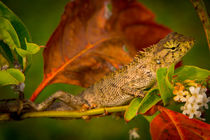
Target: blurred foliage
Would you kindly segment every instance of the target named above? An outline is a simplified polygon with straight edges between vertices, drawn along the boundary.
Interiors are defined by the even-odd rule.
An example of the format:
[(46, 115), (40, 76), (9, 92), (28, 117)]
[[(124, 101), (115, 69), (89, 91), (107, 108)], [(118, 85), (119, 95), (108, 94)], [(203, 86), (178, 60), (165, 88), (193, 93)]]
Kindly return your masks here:
[[(0, 139), (31, 139), (46, 139), (44, 140), (53, 139), (121, 139), (129, 139), (128, 133), (129, 129), (135, 127), (139, 128), (139, 132), (141, 139), (150, 139), (149, 132), (149, 124), (143, 117), (139, 116), (127, 124), (123, 119), (118, 119), (111, 117), (96, 118), (89, 121), (79, 120), (67, 120), (45, 119), (31, 119), (18, 122), (5, 122), (0, 124)], [(210, 55), (202, 25), (192, 5), (189, 0), (149, 0), (138, 0), (155, 13), (157, 22), (165, 25), (172, 29), (172, 30), (188, 36), (192, 36), (196, 41), (195, 46), (189, 54), (184, 57), (184, 64), (197, 66), (206, 69), (210, 69)], [(2, 0), (26, 25), (31, 34), (33, 42), (34, 42), (40, 45), (45, 45), (50, 36), (58, 24), (60, 19), (60, 17), (68, 0), (62, 0), (58, 1), (54, 0), (15, 0)], [(29, 98), (43, 78), (43, 65), (42, 50), (38, 54), (34, 55), (31, 68), (26, 76), (26, 84), (25, 93), (27, 98)], [(75, 93), (81, 91), (75, 86), (68, 86), (66, 85), (62, 86), (58, 85), (53, 85), (42, 92), (40, 98), (44, 98), (48, 96), (57, 88), (64, 89), (72, 93)], [(17, 95), (13, 93), (9, 86), (0, 88), (1, 93), (8, 93), (6, 94), (1, 94), (0, 99), (7, 98), (16, 97)], [(205, 0), (207, 7), (210, 7), (210, 1)]]
[(40, 49), (41, 48), (37, 45), (32, 43), (27, 43), (32, 41), (31, 40), (29, 33), (27, 29), (20, 19), (6, 6), (1, 2), (0, 3), (0, 43), (1, 47), (0, 50), (3, 57), (6, 58), (9, 64), (9, 67), (17, 67), (15, 63), (19, 62), (20, 66), (19, 66), (24, 72), (26, 68), (27, 69), (30, 64), (31, 56), (33, 54), (37, 53)]

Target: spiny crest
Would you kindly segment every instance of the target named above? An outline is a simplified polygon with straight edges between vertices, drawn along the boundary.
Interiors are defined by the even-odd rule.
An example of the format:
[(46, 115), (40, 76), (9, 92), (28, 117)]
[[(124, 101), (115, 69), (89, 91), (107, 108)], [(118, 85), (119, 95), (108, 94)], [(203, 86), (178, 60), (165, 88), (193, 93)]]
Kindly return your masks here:
[(151, 54), (156, 46), (154, 45), (151, 46), (146, 48), (143, 48), (143, 51), (139, 51), (135, 57), (134, 58), (133, 62), (130, 64), (135, 64), (139, 62), (143, 57), (147, 57), (149, 53), (150, 54)]
[(139, 62), (142, 58), (147, 56), (148, 54), (152, 53), (153, 49), (157, 46), (153, 45), (152, 46), (145, 48), (143, 48), (143, 51), (141, 51), (137, 52), (137, 54), (134, 58), (132, 62), (122, 67), (122, 68), (110, 73), (102, 79), (107, 79), (109, 77), (114, 77), (116, 74), (123, 73), (129, 68), (132, 66), (134, 66), (139, 63)]

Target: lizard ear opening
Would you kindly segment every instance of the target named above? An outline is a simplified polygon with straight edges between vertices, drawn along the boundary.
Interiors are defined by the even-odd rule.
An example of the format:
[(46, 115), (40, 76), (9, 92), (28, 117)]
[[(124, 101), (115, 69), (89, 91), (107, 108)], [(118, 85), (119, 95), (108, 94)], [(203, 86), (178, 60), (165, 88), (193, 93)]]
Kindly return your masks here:
[(158, 59), (155, 60), (157, 64), (161, 64), (160, 60)]

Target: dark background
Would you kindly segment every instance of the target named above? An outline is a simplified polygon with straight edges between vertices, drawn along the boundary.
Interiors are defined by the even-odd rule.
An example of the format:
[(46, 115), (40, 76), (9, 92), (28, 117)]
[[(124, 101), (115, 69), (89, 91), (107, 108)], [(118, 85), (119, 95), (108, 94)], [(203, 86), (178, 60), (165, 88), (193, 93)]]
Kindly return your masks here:
[[(45, 119), (29, 119), (17, 122), (0, 122), (0, 140), (9, 139), (21, 140), (26, 139), (34, 140), (37, 139), (43, 139), (47, 140), (54, 139), (89, 139), (93, 140), (110, 139), (129, 139), (128, 131), (132, 128), (137, 127), (142, 140), (150, 139), (149, 132), (149, 124), (143, 117), (139, 116), (132, 121), (127, 123), (122, 119), (112, 116), (96, 118), (88, 121), (82, 120), (67, 120)], [(185, 56), (183, 60), (184, 64), (191, 65), (195, 65), (206, 69), (210, 69), (210, 55), (202, 25), (192, 5), (189, 0), (138, 0), (142, 3), (156, 14), (156, 21), (167, 26), (172, 29), (172, 30), (183, 34), (195, 38), (196, 42), (195, 46), (190, 53)], [(50, 36), (60, 21), (60, 17), (68, 0), (2, 0), (10, 9), (14, 11), (19, 18), (24, 22), (32, 36), (33, 42), (41, 45), (45, 45)], [(25, 94), (28, 99), (41, 81), (43, 77), (43, 64), (42, 51), (41, 51), (33, 57), (32, 67), (26, 77), (26, 83)], [(68, 90), (72, 93), (77, 93), (82, 89), (78, 87), (60, 84), (58, 85), (52, 85), (46, 88), (41, 95), (38, 100), (45, 98), (59, 88)], [(8, 86), (0, 88), (0, 98), (17, 97)], [(210, 8), (210, 2), (205, 0), (207, 7)]]

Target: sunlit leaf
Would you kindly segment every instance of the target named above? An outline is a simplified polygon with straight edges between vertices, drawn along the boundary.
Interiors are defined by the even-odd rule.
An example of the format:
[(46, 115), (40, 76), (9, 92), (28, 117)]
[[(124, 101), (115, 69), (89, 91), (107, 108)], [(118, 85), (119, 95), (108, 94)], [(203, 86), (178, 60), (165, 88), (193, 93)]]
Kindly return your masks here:
[[(14, 60), (19, 62), (19, 65), (20, 63), (22, 69), (25, 70), (28, 65), (29, 65), (28, 58), (24, 56), (26, 53), (30, 52), (35, 49), (28, 48), (26, 43), (25, 40), (28, 42), (31, 42), (31, 40), (28, 32), (25, 26), (19, 18), (7, 7), (1, 2), (0, 3), (0, 38), (1, 52), (4, 57), (8, 60), (11, 67), (13, 67)], [(21, 57), (19, 54), (19, 53), (22, 55)]]
[(129, 121), (135, 117), (138, 113), (143, 114), (149, 110), (150, 109), (162, 99), (156, 94), (160, 93), (158, 91), (158, 89), (153, 89), (149, 91), (143, 99), (139, 98), (137, 98), (133, 99), (129, 105), (129, 106), (125, 113), (124, 117), (126, 121)]
[(5, 58), (6, 60), (9, 64), (9, 66), (13, 67), (13, 62), (14, 64), (15, 58), (13, 56), (12, 52), (7, 44), (5, 44), (1, 39), (0, 42), (0, 52), (4, 60)]
[(176, 80), (178, 80), (183, 81), (187, 79), (190, 80), (204, 80), (210, 75), (210, 71), (205, 69), (199, 68), (195, 66), (185, 66), (181, 67), (175, 70)]
[(36, 54), (40, 49), (40, 47), (36, 44), (32, 43), (28, 43), (26, 40), (27, 49), (26, 47), (26, 51), (25, 49), (17, 48), (16, 49), (17, 52), (20, 56), (25, 57), (29, 55)]
[(168, 68), (166, 78), (166, 84), (172, 91), (173, 87), (172, 80), (173, 78), (175, 65), (173, 64)]
[(139, 106), (139, 113), (142, 114), (146, 113), (151, 107), (158, 103), (161, 99), (157, 94), (159, 93), (159, 90), (157, 89), (153, 89), (149, 91), (145, 97), (144, 97)]
[(164, 105), (166, 105), (171, 99), (173, 97), (172, 90), (167, 86), (166, 81), (167, 72), (167, 68), (159, 68), (157, 71), (157, 81), (161, 97), (163, 101)]
[(20, 71), (21, 70), (10, 68), (12, 69), (2, 70), (0, 72), (0, 78), (1, 76), (0, 80), (0, 84), (1, 86), (15, 84), (17, 85), (21, 83), (22, 82), (24, 82), (25, 78), (24, 74)]
[(25, 39), (26, 38), (29, 43), (31, 41), (29, 33), (27, 29), (23, 23), (9, 8), (0, 1), (0, 17), (3, 17), (10, 21), (10, 22), (14, 28), (17, 34), (20, 41), (20, 44), (21, 48), (25, 49), (26, 48)]
[(0, 54), (0, 67), (7, 65), (9, 66), (9, 64), (7, 60), (1, 55), (1, 52)]
[(17, 60), (17, 57), (15, 52), (15, 48), (16, 48), (20, 47), (20, 43), (16, 32), (12, 25), (11, 25), (10, 21), (3, 17), (0, 17), (0, 51), (2, 55), (9, 63), (9, 64), (13, 65), (11, 64), (15, 61), (13, 60)]
[(10, 47), (10, 49), (14, 50), (15, 48), (20, 47), (20, 44), (17, 33), (16, 32), (12, 25), (11, 26), (10, 21), (5, 18), (1, 17), (0, 18), (0, 40), (1, 40), (5, 43)]
[(139, 106), (141, 102), (142, 99), (140, 98), (134, 98), (130, 103), (124, 115), (124, 118), (127, 122), (133, 119), (138, 113)]

